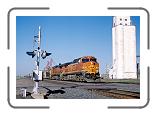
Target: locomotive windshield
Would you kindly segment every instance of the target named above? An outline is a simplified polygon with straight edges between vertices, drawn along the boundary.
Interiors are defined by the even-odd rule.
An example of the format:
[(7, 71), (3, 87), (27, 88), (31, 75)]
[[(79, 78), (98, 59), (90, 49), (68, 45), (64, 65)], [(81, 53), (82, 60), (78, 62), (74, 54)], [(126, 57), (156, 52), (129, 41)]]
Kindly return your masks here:
[(91, 61), (96, 62), (96, 58), (91, 58), (89, 59), (86, 58), (82, 59), (82, 61), (83, 63)]
[(86, 58), (82, 59), (83, 64), (84, 63), (87, 62), (89, 62), (89, 59), (84, 59)]
[(91, 58), (90, 61), (96, 62), (96, 59), (95, 58)]

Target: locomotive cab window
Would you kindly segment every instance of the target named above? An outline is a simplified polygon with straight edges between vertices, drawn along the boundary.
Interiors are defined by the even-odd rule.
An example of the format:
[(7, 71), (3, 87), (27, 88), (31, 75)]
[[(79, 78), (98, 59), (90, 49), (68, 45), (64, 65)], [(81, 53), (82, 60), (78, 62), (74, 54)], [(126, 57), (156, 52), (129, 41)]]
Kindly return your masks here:
[(93, 59), (90, 59), (90, 61), (97, 62), (95, 58), (91, 58)]
[(82, 61), (83, 63), (88, 62), (89, 62), (89, 59), (82, 59)]

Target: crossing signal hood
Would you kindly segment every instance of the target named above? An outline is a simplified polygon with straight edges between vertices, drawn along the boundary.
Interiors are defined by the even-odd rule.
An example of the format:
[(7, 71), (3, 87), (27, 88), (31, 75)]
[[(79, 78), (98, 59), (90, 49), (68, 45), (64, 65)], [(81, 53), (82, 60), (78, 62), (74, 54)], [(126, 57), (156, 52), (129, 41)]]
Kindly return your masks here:
[(52, 54), (45, 51), (42, 51), (41, 56), (44, 60), (46, 57), (51, 55)]
[(36, 54), (36, 52), (34, 51), (30, 52), (26, 52), (26, 54), (29, 54), (27, 55), (32, 56), (32, 59)]

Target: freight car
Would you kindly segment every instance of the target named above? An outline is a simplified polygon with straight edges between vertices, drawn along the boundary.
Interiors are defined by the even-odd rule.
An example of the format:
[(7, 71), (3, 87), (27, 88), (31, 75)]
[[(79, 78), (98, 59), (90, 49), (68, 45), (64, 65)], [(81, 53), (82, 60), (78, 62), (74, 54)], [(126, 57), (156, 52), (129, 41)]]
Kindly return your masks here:
[(53, 67), (52, 66), (51, 73), (51, 79), (65, 80), (80, 81), (84, 81), (91, 82), (96, 80), (100, 78), (99, 69), (99, 63), (98, 63), (96, 58), (92, 56), (86, 56), (79, 58), (75, 59), (71, 62), (66, 63), (57, 65)]

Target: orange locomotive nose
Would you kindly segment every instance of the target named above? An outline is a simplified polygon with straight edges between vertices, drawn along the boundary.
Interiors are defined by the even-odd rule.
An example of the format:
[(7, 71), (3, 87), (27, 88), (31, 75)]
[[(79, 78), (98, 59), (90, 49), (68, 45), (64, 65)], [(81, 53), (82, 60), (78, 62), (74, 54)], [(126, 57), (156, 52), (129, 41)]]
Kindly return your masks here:
[(87, 73), (89, 73), (93, 75), (91, 76), (95, 76), (96, 72), (96, 70), (95, 63), (91, 61), (92, 62), (88, 62), (87, 69)]

